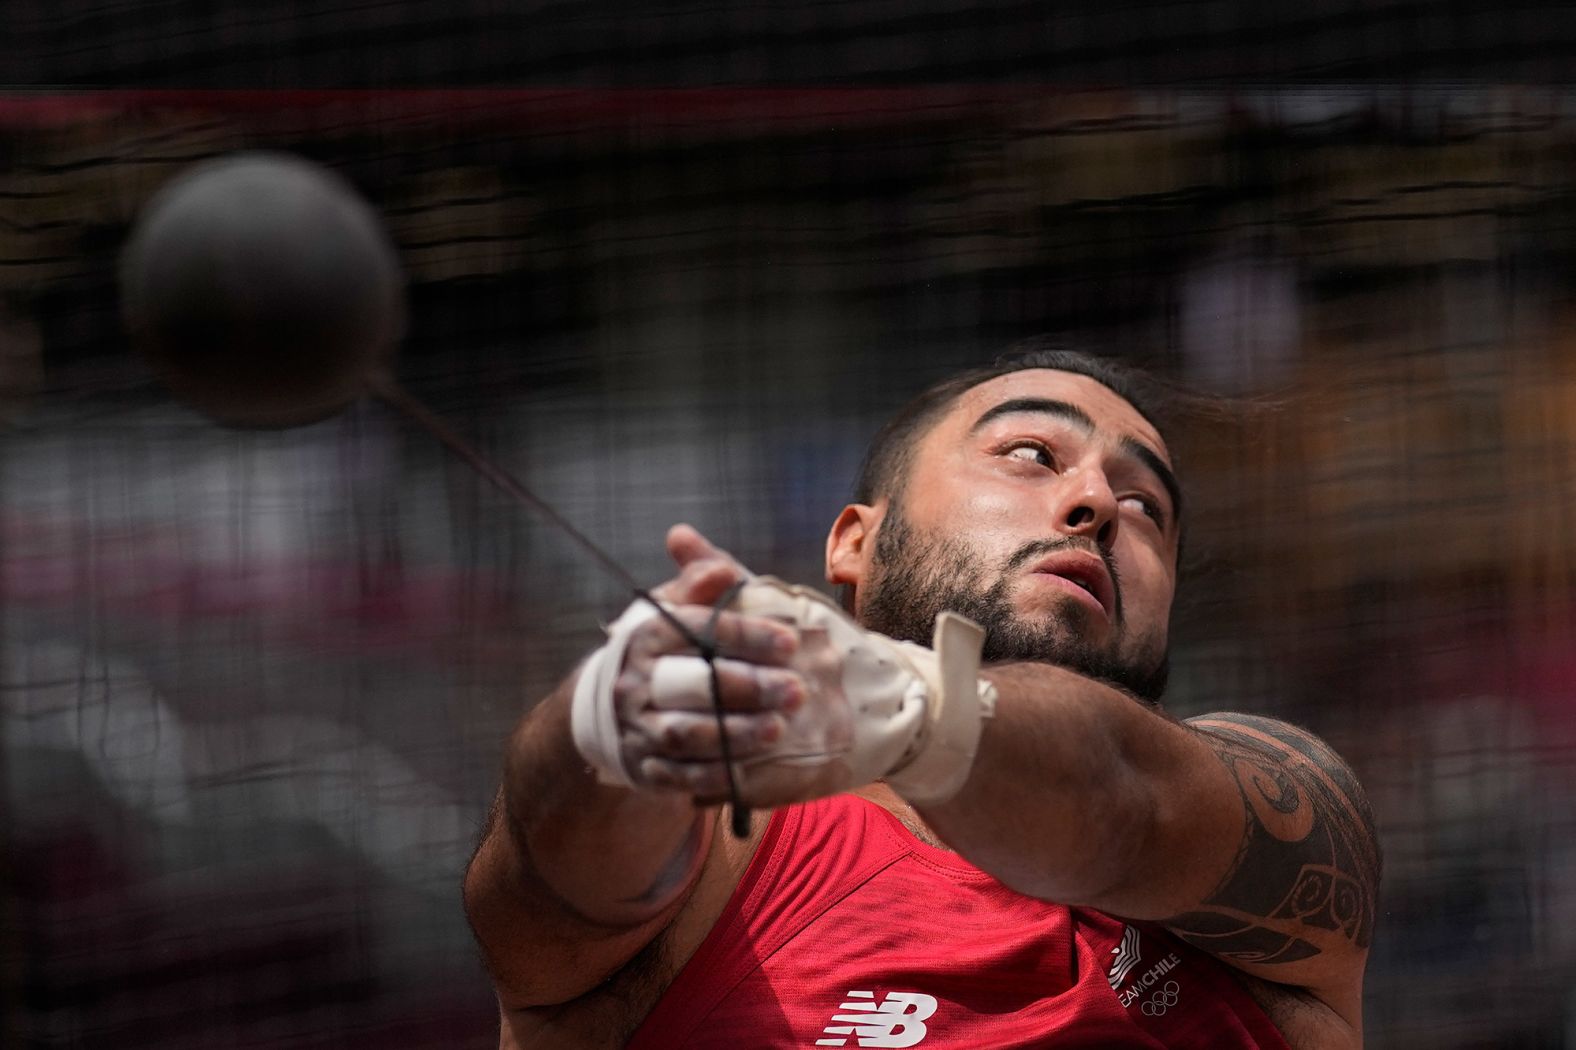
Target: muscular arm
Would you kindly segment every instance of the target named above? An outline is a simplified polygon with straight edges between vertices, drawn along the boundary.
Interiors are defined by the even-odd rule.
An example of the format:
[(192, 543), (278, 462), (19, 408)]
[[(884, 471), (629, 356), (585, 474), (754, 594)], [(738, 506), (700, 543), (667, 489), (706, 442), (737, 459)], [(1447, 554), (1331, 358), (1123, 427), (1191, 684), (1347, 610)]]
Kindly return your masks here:
[(672, 793), (638, 793), (599, 784), (570, 742), (567, 683), (523, 719), (506, 748), (504, 781), (464, 883), (465, 909), (507, 1010), (564, 1002), (584, 993), (631, 959), (671, 918), (697, 873), (714, 834), (713, 812), (697, 808), (690, 798)]
[[(583, 995), (625, 965), (682, 914), (713, 852), (721, 862), (712, 868), (723, 882), (736, 877), (748, 860), (752, 843), (735, 843), (718, 833), (718, 809), (699, 804), (690, 794), (671, 790), (631, 790), (601, 783), (572, 741), (570, 714), (574, 675), (519, 722), (506, 747), (503, 780), (483, 839), (465, 876), (465, 910), (495, 981), (504, 1012), (562, 1003)], [(759, 706), (764, 681), (789, 672), (752, 669), (790, 659), (798, 638), (787, 627), (769, 621), (725, 614), (713, 622), (716, 643), (723, 655), (743, 662), (719, 668), (723, 702), (732, 710), (750, 710)], [(697, 534), (681, 527), (669, 534), (669, 548), (682, 571), (654, 592), (695, 630), (712, 619), (710, 604), (739, 580), (741, 569)], [(681, 638), (657, 619), (629, 644), (619, 681), (638, 708), (656, 655), (680, 647)], [(708, 714), (687, 732), (674, 733), (667, 742), (678, 748), (715, 749), (715, 723)], [(739, 740), (734, 754), (747, 755), (764, 742)], [(774, 719), (745, 720), (758, 729)]]
[(1315, 963), (1326, 952), (1366, 951), (1371, 942), (1381, 862), (1371, 812), (1353, 773), (1327, 746), (1306, 731), (1274, 720), (1240, 714), (1217, 714), (1188, 721), (1231, 774), (1242, 808), (1242, 829), (1238, 849), (1229, 869), (1197, 909), (1171, 917), (1167, 924), (1190, 943), (1271, 978), (1297, 962)]
[(921, 808), (923, 817), (948, 844), (1019, 891), (1049, 899), (1092, 906), (1124, 917), (1162, 921), (1191, 943), (1258, 977), (1311, 990), (1351, 1022), (1357, 1020), (1362, 970), (1372, 928), (1379, 863), (1371, 816), (1353, 775), (1328, 748), (1306, 732), (1270, 719), (1223, 714), (1179, 724), (1119, 692), (1057, 667), (1025, 663), (988, 670), (1002, 695), (963, 792), (945, 804)]

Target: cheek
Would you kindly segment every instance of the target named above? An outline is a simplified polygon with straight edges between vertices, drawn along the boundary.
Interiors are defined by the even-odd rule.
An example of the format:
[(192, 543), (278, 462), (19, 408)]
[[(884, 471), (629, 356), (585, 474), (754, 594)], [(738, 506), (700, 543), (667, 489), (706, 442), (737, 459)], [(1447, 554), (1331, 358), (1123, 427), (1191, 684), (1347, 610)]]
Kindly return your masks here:
[(978, 485), (961, 498), (957, 513), (971, 521), (975, 527), (1013, 535), (1021, 539), (1043, 538), (1053, 534), (1045, 494), (1019, 485), (986, 485)]
[[(932, 491), (924, 509), (928, 520), (922, 523), (939, 534), (956, 536), (978, 547), (995, 545), (989, 542), (995, 538), (1007, 543), (1012, 537), (1019, 536), (1032, 524), (1034, 517), (1028, 500), (999, 486), (973, 485)], [(910, 505), (911, 517), (917, 508)]]
[(1117, 557), (1117, 567), (1121, 574), (1125, 601), (1130, 616), (1139, 611), (1145, 620), (1163, 624), (1168, 617), (1174, 585), (1167, 554), (1151, 544), (1122, 544)]

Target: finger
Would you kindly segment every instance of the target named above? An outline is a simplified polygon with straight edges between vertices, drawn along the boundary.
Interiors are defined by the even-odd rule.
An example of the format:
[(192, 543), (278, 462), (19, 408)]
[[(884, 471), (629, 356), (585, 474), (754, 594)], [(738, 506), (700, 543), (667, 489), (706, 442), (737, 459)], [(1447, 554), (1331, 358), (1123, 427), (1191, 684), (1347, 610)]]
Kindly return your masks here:
[[(822, 797), (856, 786), (849, 783), (845, 767), (824, 760), (807, 762), (782, 761), (776, 753), (762, 758), (731, 762), (740, 800), (751, 806), (774, 806)], [(677, 761), (657, 756), (647, 756), (630, 765), (641, 783), (654, 788), (680, 791), (693, 797), (698, 804), (709, 805), (733, 801), (726, 767), (719, 761)]]
[(728, 590), (745, 577), (743, 571), (732, 561), (720, 558), (695, 560), (684, 566), (678, 576), (653, 589), (652, 594), (663, 601), (673, 604), (711, 605), (716, 603)]
[[(710, 710), (716, 701), (725, 709), (751, 711), (772, 710), (790, 713), (802, 706), (807, 691), (803, 679), (794, 671), (720, 658), (710, 663), (695, 655), (664, 655), (653, 661), (649, 676), (649, 697), (652, 704), (663, 710)], [(715, 671), (716, 698), (714, 698), (713, 667)]]
[(683, 762), (648, 756), (638, 761), (637, 774), (639, 781), (652, 787), (682, 791), (708, 803), (715, 803), (730, 800), (731, 792), (726, 769), (720, 761), (698, 762)]
[[(716, 716), (712, 713), (665, 711), (651, 711), (635, 716), (630, 726), (634, 731), (631, 749), (645, 757), (688, 763), (715, 761), (721, 759), (722, 743)], [(736, 761), (766, 755), (781, 739), (787, 725), (781, 715), (773, 713), (761, 714), (727, 714), (724, 720), (729, 756)]]
[(715, 545), (691, 525), (681, 523), (673, 526), (669, 531), (666, 538), (669, 554), (678, 566), (683, 567), (694, 561), (714, 558), (724, 560), (742, 568), (730, 554)]
[[(724, 612), (718, 615), (711, 633), (712, 645), (719, 653), (738, 660), (771, 666), (782, 666), (789, 662), (798, 648), (798, 633), (793, 627), (773, 619), (737, 613)], [(668, 653), (695, 652), (695, 646), (664, 618), (655, 618), (642, 625), (631, 638), (626, 656), (627, 666), (640, 667), (643, 662)], [(712, 608), (701, 606), (680, 606), (669, 610), (696, 638), (705, 639), (714, 615)]]

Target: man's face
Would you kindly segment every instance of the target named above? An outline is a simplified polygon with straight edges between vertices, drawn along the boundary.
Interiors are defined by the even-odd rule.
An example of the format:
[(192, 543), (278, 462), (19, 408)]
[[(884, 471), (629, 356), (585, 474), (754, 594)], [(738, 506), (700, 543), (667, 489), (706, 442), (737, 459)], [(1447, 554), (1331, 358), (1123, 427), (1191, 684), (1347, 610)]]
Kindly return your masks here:
[(1127, 402), (1096, 380), (1064, 371), (1026, 370), (991, 379), (965, 392), (918, 443), (901, 496), (868, 511), (874, 542), (868, 537), (848, 576), (832, 578), (856, 584), (856, 615), (865, 627), (928, 645), (935, 616), (944, 609), (959, 612), (987, 627), (986, 661), (1047, 660), (1118, 684), (1146, 699), (1157, 699), (1165, 683), (1167, 622), (1175, 584), (1178, 526), (1167, 451), (1156, 430)]

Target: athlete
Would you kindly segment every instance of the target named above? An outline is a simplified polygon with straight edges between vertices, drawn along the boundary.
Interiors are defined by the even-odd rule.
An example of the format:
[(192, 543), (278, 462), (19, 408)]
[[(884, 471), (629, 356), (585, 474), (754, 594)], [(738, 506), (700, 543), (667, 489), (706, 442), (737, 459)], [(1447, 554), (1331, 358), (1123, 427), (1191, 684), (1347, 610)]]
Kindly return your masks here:
[[(1163, 1047), (1339, 1049), (1361, 1047), (1361, 993), (1381, 865), (1371, 814), (1351, 770), (1310, 732), (1264, 717), (1225, 712), (1177, 722), (1160, 709), (1183, 504), (1144, 376), (1074, 352), (1041, 351), (945, 381), (914, 400), (875, 439), (854, 500), (831, 525), (825, 577), (843, 589), (843, 603), (749, 572), (691, 528), (675, 526), (666, 539), (678, 573), (653, 593), (678, 623), (639, 600), (608, 628), (608, 641), (519, 723), (507, 746), (503, 783), (464, 885), (466, 910), (497, 988), (503, 1047)], [(725, 801), (734, 790), (753, 810), (746, 838), (729, 834)], [(714, 642), (719, 717), (698, 640)]]

